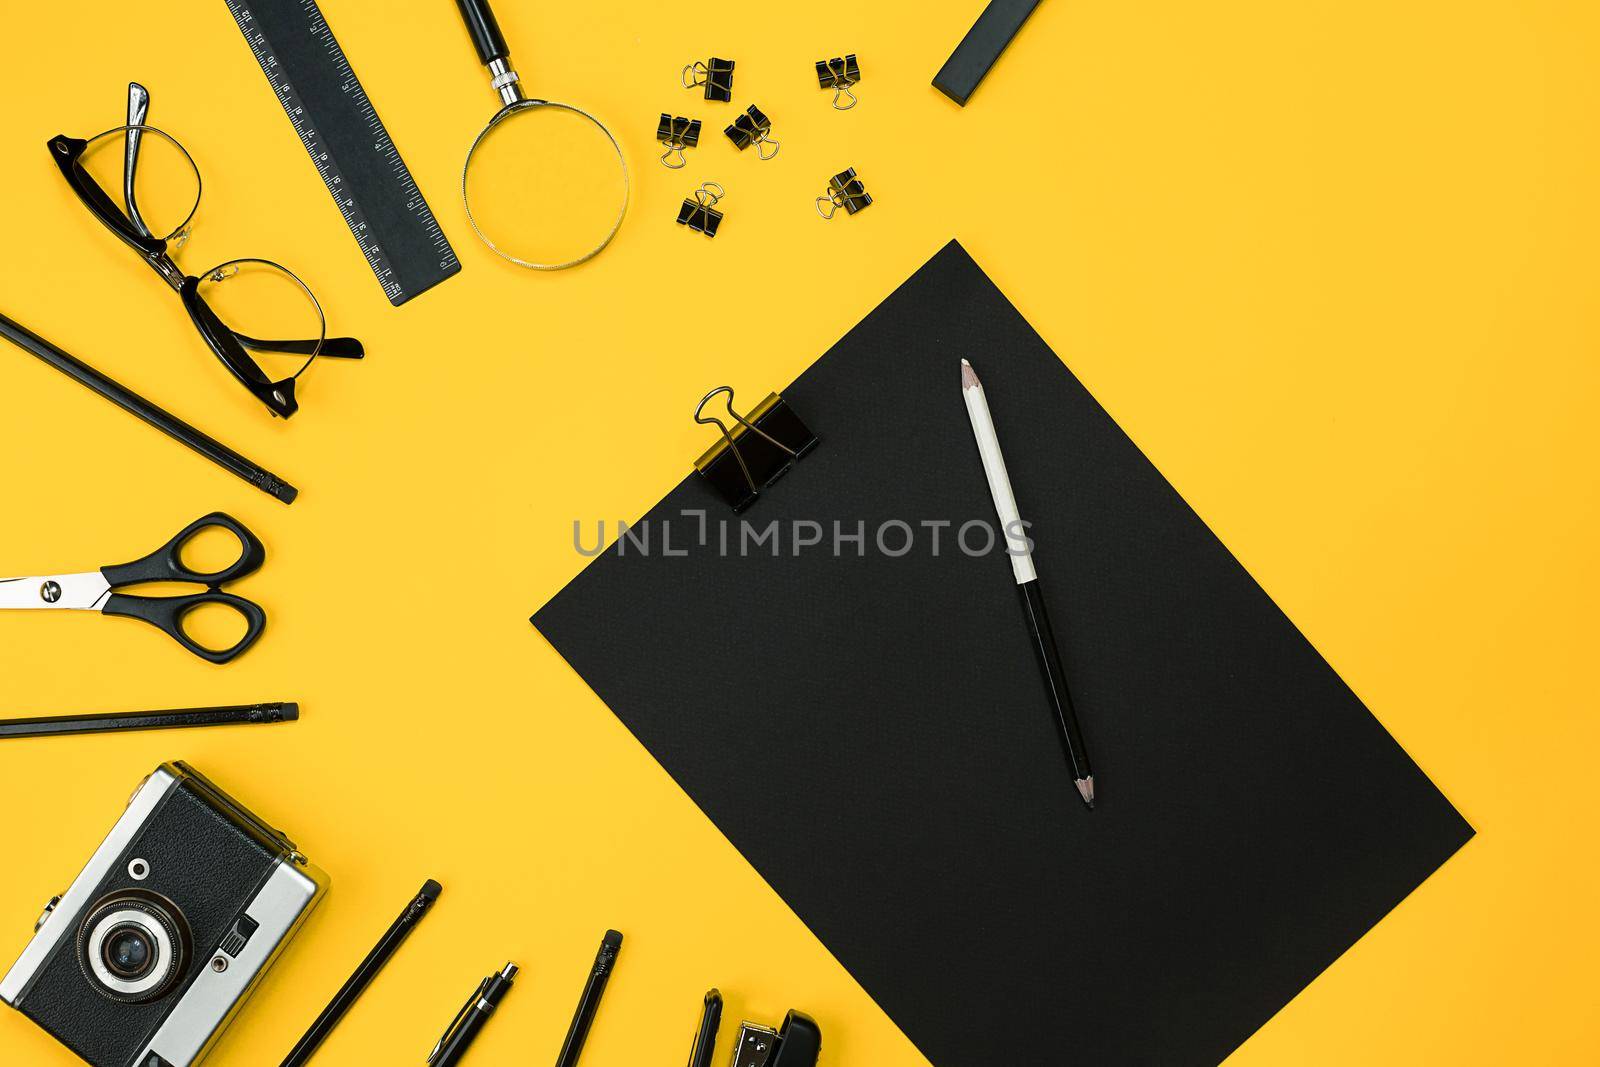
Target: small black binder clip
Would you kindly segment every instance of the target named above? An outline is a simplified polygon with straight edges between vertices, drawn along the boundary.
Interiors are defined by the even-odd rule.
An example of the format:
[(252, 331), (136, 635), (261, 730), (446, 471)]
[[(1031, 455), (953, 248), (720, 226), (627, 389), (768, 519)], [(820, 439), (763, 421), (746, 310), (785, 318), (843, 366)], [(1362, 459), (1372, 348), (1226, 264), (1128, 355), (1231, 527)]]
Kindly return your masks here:
[(824, 219), (831, 219), (841, 207), (851, 216), (873, 203), (872, 197), (866, 191), (853, 166), (829, 179), (828, 192), (816, 198), (816, 208)]
[(723, 217), (723, 213), (714, 209), (714, 205), (727, 194), (719, 183), (708, 181), (682, 202), (676, 222), (709, 237), (715, 237)]
[(656, 137), (658, 141), (666, 146), (666, 150), (660, 158), (664, 165), (672, 169), (682, 169), (686, 164), (683, 149), (697, 146), (702, 126), (701, 120), (673, 116), (661, 112)]
[(741, 151), (756, 144), (760, 158), (764, 160), (774, 158), (781, 144), (769, 136), (772, 128), (772, 123), (757, 106), (751, 105), (724, 132)]
[[(779, 1029), (747, 1021), (741, 1023), (735, 1044), (732, 1067), (816, 1067), (820, 1056), (822, 1038), (819, 1025), (806, 1013), (791, 1008)], [(713, 989), (706, 994), (687, 1067), (711, 1067), (722, 1014), (723, 1001), (719, 990)]]
[[(700, 424), (717, 425), (723, 437), (695, 461), (695, 467), (732, 506), (736, 513), (745, 510), (774, 482), (817, 445), (818, 439), (776, 393), (770, 395), (744, 418), (733, 409), (734, 390), (727, 385), (710, 390), (695, 409), (695, 421)], [(703, 414), (707, 404), (719, 394), (726, 394), (727, 413), (738, 424), (732, 431), (718, 416)]]
[(706, 61), (684, 66), (681, 77), (685, 88), (703, 87), (705, 100), (726, 102), (731, 100), (735, 62), (713, 57)]
[(855, 106), (858, 100), (851, 90), (860, 80), (860, 71), (856, 54), (850, 54), (843, 57), (817, 61), (815, 66), (820, 88), (834, 90), (833, 108), (846, 111)]

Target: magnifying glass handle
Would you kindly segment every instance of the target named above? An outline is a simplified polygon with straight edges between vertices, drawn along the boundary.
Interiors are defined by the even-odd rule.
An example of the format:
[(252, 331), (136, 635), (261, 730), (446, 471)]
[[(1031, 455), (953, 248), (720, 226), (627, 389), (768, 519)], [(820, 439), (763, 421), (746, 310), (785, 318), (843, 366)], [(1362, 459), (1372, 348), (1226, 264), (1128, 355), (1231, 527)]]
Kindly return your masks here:
[(509, 60), (509, 48), (495, 16), (487, 0), (457, 0), (457, 5), (481, 62), (487, 66), (498, 60)]
[(499, 94), (503, 106), (509, 106), (524, 99), (518, 75), (511, 65), (508, 45), (487, 0), (457, 0), (458, 8), (481, 61), (488, 69), (491, 76), (491, 87)]

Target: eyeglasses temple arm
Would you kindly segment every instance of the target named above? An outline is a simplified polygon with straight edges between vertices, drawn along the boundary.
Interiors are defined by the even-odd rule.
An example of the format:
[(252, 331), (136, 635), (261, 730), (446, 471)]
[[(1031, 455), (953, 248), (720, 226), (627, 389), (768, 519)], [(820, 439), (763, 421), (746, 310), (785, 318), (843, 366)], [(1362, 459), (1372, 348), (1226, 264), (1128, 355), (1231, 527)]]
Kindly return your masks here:
[(305, 355), (310, 355), (315, 348), (319, 357), (350, 359), (364, 359), (364, 347), (358, 339), (347, 337), (330, 338), (323, 340), (319, 350), (315, 339), (284, 340), (253, 338), (234, 330), (234, 334), (245, 347), (258, 351)]
[(136, 203), (135, 182), (142, 131), (138, 127), (144, 126), (148, 112), (150, 96), (146, 88), (136, 82), (130, 82), (128, 87), (127, 120), (128, 129), (126, 139), (124, 169), (124, 198), (128, 216), (142, 236), (149, 237), (153, 235), (141, 216)]

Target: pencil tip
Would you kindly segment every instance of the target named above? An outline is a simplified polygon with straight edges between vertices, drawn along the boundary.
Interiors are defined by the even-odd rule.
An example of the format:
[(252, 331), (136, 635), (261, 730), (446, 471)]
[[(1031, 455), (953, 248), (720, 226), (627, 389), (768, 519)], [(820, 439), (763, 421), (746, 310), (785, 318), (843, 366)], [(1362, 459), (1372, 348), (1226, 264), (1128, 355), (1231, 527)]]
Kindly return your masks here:
[(964, 390), (976, 387), (981, 384), (974, 370), (968, 360), (964, 358), (961, 361), (961, 383)]
[(1084, 778), (1076, 779), (1076, 786), (1086, 806), (1092, 810), (1095, 806), (1095, 799), (1094, 780), (1092, 775)]

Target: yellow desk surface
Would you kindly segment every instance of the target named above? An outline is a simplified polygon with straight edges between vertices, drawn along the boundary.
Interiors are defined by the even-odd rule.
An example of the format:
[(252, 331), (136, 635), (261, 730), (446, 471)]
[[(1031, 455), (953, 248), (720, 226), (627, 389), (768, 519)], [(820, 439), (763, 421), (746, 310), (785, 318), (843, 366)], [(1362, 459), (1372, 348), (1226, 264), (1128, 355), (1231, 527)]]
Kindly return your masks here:
[[(384, 299), (221, 2), (11, 4), (0, 39), (0, 171), (5, 203), (0, 308), (301, 485), (290, 509), (232, 479), (10, 346), (0, 348), (0, 575), (79, 569), (145, 552), (198, 514), (224, 508), (258, 530), (271, 557), (241, 588), (273, 618), (262, 644), (231, 667), (211, 668), (136, 623), (62, 612), (0, 615), (0, 706), (10, 715), (297, 699), (296, 725), (0, 743), (0, 965), (10, 965), (43, 901), (71, 880), (140, 777), (164, 759), (187, 758), (292, 836), (334, 877), (334, 890), (217, 1051), (222, 1064), (275, 1064), (425, 877), (445, 883), (443, 900), (329, 1041), (319, 1063), (419, 1063), (473, 982), (511, 958), (525, 971), (470, 1063), (552, 1062), (601, 932), (616, 925), (628, 939), (584, 1064), (681, 1063), (702, 992), (720, 985), (732, 1016), (774, 1021), (795, 1005), (823, 1020), (828, 1067), (922, 1065), (919, 1053), (529, 625), (526, 617), (582, 568), (571, 524), (636, 517), (684, 474), (707, 440), (688, 414), (706, 387), (728, 381), (750, 398), (787, 383), (952, 235), (962, 242), (1480, 832), (1478, 837), (1240, 1049), (1231, 1066), (1593, 1064), (1600, 1041), (1596, 756), (1597, 487), (1600, 10), (1581, 0), (1045, 2), (964, 111), (928, 85), (981, 4), (500, 4), (500, 17), (529, 88), (584, 103), (616, 125), (635, 168), (635, 202), (616, 244), (587, 268), (537, 277), (496, 261), (473, 239), (456, 196), (461, 156), (494, 104), (451, 2), (325, 1), (323, 9), (465, 265), (460, 276), (396, 310)], [(170, 293), (72, 199), (44, 151), (47, 138), (119, 125), (129, 78), (153, 90), (152, 119), (194, 151), (208, 184), (188, 265), (254, 254), (294, 265), (371, 355), (364, 365), (315, 367), (293, 424), (271, 421), (206, 353)], [(768, 164), (734, 152), (719, 131), (733, 111), (677, 88), (679, 67), (712, 54), (737, 59), (736, 106), (756, 101), (775, 121), (783, 153)], [(653, 128), (660, 110), (706, 117), (707, 137), (683, 173), (656, 164)], [(711, 242), (672, 224), (679, 199), (708, 177), (729, 188), (723, 233)], [(822, 223), (810, 203), (831, 174), (853, 164), (878, 202), (861, 216)], [(850, 50), (862, 57), (861, 106), (841, 115), (815, 85), (812, 62)], [(6, 1063), (75, 1062), (20, 1015), (0, 1010)]]

